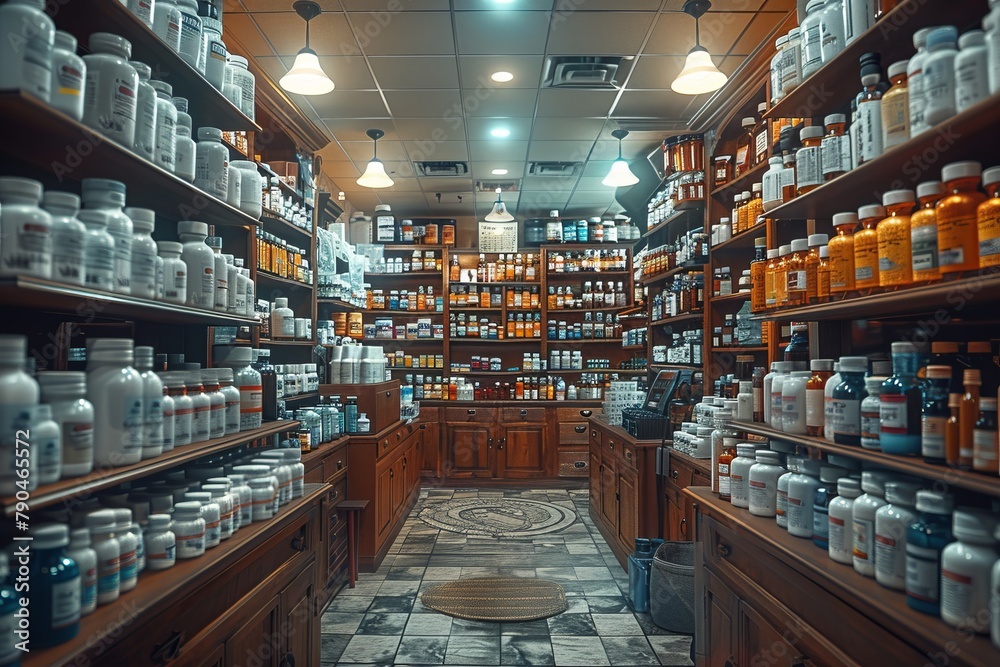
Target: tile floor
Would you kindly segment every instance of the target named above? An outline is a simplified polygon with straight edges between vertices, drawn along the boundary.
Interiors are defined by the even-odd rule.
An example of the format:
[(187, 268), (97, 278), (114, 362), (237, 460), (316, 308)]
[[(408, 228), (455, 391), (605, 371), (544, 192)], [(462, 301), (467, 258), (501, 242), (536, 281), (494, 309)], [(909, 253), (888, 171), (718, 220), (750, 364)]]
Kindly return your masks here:
[[(363, 574), (354, 589), (346, 588), (332, 601), (322, 619), (322, 665), (545, 665), (568, 666), (619, 665), (690, 665), (690, 637), (670, 634), (653, 623), (648, 614), (632, 613), (624, 599), (628, 578), (588, 515), (588, 490), (497, 490), (431, 489), (424, 491), (377, 573)], [(486, 576), (543, 577), (560, 583), (566, 589), (569, 605), (567, 612), (544, 620), (515, 623), (488, 623), (453, 618), (423, 607), (418, 594), (440, 582)], [(415, 518), (424, 505), (454, 498), (503, 495), (551, 502), (576, 511), (577, 521), (566, 529), (530, 539), (496, 539), (463, 535), (434, 528)]]

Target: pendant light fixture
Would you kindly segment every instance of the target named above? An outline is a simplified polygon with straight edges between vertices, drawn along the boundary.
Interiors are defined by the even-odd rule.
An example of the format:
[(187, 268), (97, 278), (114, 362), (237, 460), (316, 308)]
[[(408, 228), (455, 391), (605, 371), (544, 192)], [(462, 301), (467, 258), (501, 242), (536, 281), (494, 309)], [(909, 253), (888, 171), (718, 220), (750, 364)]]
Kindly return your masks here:
[(611, 132), (613, 137), (617, 139), (619, 144), (619, 154), (617, 160), (615, 160), (608, 174), (602, 182), (603, 185), (610, 187), (628, 187), (636, 184), (640, 181), (631, 171), (627, 162), (622, 156), (622, 148), (621, 141), (629, 135), (629, 130), (617, 129)]
[(356, 180), (357, 184), (369, 188), (385, 188), (393, 186), (394, 182), (386, 172), (385, 167), (383, 162), (377, 158), (377, 141), (384, 136), (384, 132), (379, 129), (369, 129), (366, 133), (373, 141), (374, 146), (373, 151), (373, 158), (368, 164), (364, 173), (361, 177)]
[(722, 87), (727, 82), (727, 76), (715, 66), (708, 51), (700, 45), (700, 39), (699, 20), (711, 6), (711, 2), (707, 0), (687, 0), (683, 7), (683, 12), (695, 18), (696, 24), (696, 45), (687, 56), (684, 67), (671, 84), (671, 89), (676, 93), (688, 95), (698, 95), (713, 92)]
[(302, 95), (321, 95), (329, 93), (334, 90), (335, 84), (324, 72), (319, 62), (317, 54), (309, 47), (309, 23), (312, 19), (321, 14), (321, 9), (318, 3), (308, 0), (299, 0), (293, 3), (293, 8), (296, 12), (306, 23), (306, 46), (298, 52), (291, 69), (280, 79), (279, 84), (286, 91)]
[(502, 200), (501, 194), (502, 190), (500, 187), (496, 188), (497, 200), (494, 204), (493, 210), (483, 219), (487, 222), (513, 222), (515, 219), (508, 211), (505, 204)]

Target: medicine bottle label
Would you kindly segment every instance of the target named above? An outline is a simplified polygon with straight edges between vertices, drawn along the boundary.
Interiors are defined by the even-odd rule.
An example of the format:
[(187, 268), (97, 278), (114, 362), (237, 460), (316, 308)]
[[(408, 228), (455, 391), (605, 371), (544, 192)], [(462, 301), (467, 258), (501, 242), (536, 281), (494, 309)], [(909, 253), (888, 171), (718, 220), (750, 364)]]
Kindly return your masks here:
[[(80, 568), (81, 577), (80, 584), (81, 591), (80, 596), (80, 604), (82, 609), (91, 609), (96, 605), (97, 595), (97, 570), (96, 566), (88, 569)], [(2, 654), (2, 649), (0, 649), (0, 654)]]
[(830, 515), (828, 523), (829, 552), (831, 556), (838, 555), (842, 561), (851, 557), (850, 536), (844, 519)]
[(936, 223), (934, 224), (927, 224), (911, 228), (911, 245), (912, 267), (915, 279), (926, 279), (918, 273), (925, 271), (932, 271), (931, 278), (936, 274), (938, 259), (937, 241), (938, 231)]
[(60, 234), (54, 231), (52, 241), (53, 256), (52, 261), (52, 275), (53, 279), (79, 283), (82, 277), (81, 270), (85, 263), (84, 250), (84, 236), (70, 233)]
[(849, 399), (841, 399), (833, 398), (830, 403), (831, 409), (830, 415), (834, 433), (841, 435), (856, 436), (860, 435), (860, 401)]
[(788, 524), (789, 528), (794, 528), (798, 533), (805, 534), (812, 531), (812, 508), (811, 499), (807, 501), (797, 497), (789, 496), (787, 500), (787, 510)]
[[(45, 39), (44, 31), (39, 31), (23, 43), (23, 59), (21, 63), (21, 87), (45, 101), (49, 101), (51, 90), (51, 61), (52, 43)], [(12, 34), (6, 38), (12, 40), (23, 37), (21, 33), (16, 36)], [(26, 24), (24, 30), (34, 32), (33, 25), (30, 29)], [(7, 63), (6, 67), (15, 67), (15, 63)]]
[(1000, 264), (1000, 216), (994, 215), (980, 216), (978, 223), (978, 232), (980, 263), (980, 267), (994, 266)]
[(973, 230), (976, 225), (976, 219), (974, 215), (961, 215), (950, 218), (939, 213), (938, 217), (939, 265), (943, 272), (958, 271), (975, 268), (965, 266), (967, 262), (972, 262), (978, 245), (976, 241), (977, 237)]
[(881, 286), (891, 286), (904, 285), (912, 283), (910, 233), (908, 219), (904, 218), (906, 222), (888, 221), (878, 226), (878, 248), (879, 278)]
[(854, 246), (855, 258), (855, 287), (859, 289), (879, 286), (878, 263), (878, 245), (876, 233), (860, 234), (855, 236)]
[(138, 294), (156, 294), (156, 255), (151, 249), (147, 250), (137, 246), (133, 247), (131, 262), (132, 260), (131, 282), (135, 285)]
[(56, 630), (70, 626), (79, 621), (81, 610), (81, 581), (79, 576), (69, 580), (52, 584), (52, 610), (51, 629)]
[(899, 577), (904, 575), (905, 565), (905, 553), (901, 546), (905, 546), (905, 536), (889, 534), (875, 534), (875, 566), (877, 574)]
[(854, 518), (853, 523), (853, 549), (852, 554), (854, 559), (865, 562), (872, 560), (874, 555), (873, 549), (874, 545), (874, 524), (872, 521)]
[(796, 172), (796, 184), (799, 189), (810, 186), (817, 186), (822, 184), (820, 146), (801, 148), (797, 153)]
[(120, 579), (123, 581), (135, 580), (138, 575), (137, 562), (137, 554), (135, 549), (120, 554)]
[(922, 456), (931, 458), (945, 458), (945, 433), (948, 417), (932, 417), (924, 416), (922, 419), (922, 429), (921, 438)]
[(883, 152), (883, 139), (881, 109), (881, 101), (871, 101), (858, 104), (857, 121), (859, 125), (859, 146), (858, 163), (867, 162), (880, 156)]
[(31, 444), (33, 451), (38, 479), (43, 480), (54, 480), (58, 479), (61, 466), (61, 451), (58, 432), (53, 437), (42, 439), (33, 437)]
[(79, 97), (83, 94), (84, 80), (82, 71), (65, 63), (58, 66), (55, 72), (56, 81), (58, 88), (52, 92), (57, 95), (74, 97)]
[(143, 434), (143, 401), (141, 397), (125, 397), (123, 405), (123, 453), (127, 454), (140, 451), (142, 446)]
[(776, 502), (776, 497), (772, 499), (768, 490), (768, 485), (762, 481), (755, 481), (751, 480), (749, 483), (749, 497), (751, 505), (765, 509), (774, 506)]
[(824, 425), (824, 393), (823, 389), (806, 390), (806, 422), (807, 426), (820, 427)]
[(882, 100), (882, 120), (884, 136), (884, 150), (909, 140), (910, 136), (909, 119), (909, 104), (908, 95), (902, 94), (898, 94)]
[(993, 470), (997, 469), (997, 431), (985, 429), (974, 429), (973, 434), (973, 457), (975, 460), (976, 469), (988, 469)]
[(906, 435), (908, 431), (908, 420), (907, 399), (905, 395), (897, 394), (885, 394), (880, 397), (879, 418), (882, 432), (891, 434)]
[(940, 552), (934, 549), (907, 543), (906, 548), (906, 595), (927, 602), (937, 602), (939, 598), (940, 568)]
[(850, 238), (846, 242), (842, 241), (829, 245), (830, 291), (834, 293), (848, 291), (853, 288), (855, 278), (854, 255), (854, 244)]
[(239, 387), (241, 396), (240, 410), (241, 418), (240, 431), (248, 430), (261, 427), (262, 411), (262, 385), (244, 385)]
[(818, 506), (814, 506), (813, 513), (812, 524), (813, 540), (815, 540), (828, 543), (830, 530), (829, 523), (829, 517), (827, 512), (818, 510)]
[(971, 577), (944, 569), (941, 569), (941, 604), (942, 614), (947, 613), (954, 617), (965, 618), (971, 615), (974, 616), (977, 610), (970, 609), (974, 594), (973, 587), (974, 582)]
[(102, 243), (87, 245), (85, 255), (86, 260), (85, 271), (85, 281), (88, 286), (110, 290), (114, 284), (115, 262), (115, 250), (113, 245), (106, 245)]
[(110, 595), (115, 597), (118, 593), (120, 585), (120, 575), (119, 556), (115, 555), (114, 557), (98, 561), (98, 582), (97, 589), (99, 597)]
[(866, 409), (862, 409), (860, 416), (861, 420), (861, 433), (862, 443), (871, 446), (878, 446), (880, 435), (880, 412), (881, 404), (877, 410)]

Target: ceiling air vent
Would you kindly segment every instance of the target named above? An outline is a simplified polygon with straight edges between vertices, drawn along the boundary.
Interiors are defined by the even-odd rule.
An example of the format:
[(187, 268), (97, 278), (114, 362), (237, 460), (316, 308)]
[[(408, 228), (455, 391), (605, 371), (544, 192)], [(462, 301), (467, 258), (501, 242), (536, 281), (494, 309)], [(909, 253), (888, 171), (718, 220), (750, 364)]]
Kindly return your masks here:
[(494, 180), (492, 181), (475, 181), (475, 189), (477, 193), (495, 192), (496, 188), (501, 188), (505, 192), (515, 192), (520, 189), (520, 180)]
[(529, 167), (529, 173), (534, 176), (563, 178), (575, 176), (582, 167), (582, 163), (578, 162), (532, 162)]
[(430, 161), (428, 162), (415, 162), (414, 164), (417, 176), (422, 177), (449, 177), (462, 176), (467, 174), (469, 170), (467, 163), (463, 162)]
[(597, 57), (593, 56), (555, 56), (546, 60), (542, 87), (559, 88), (592, 89), (618, 89), (617, 82), (624, 81), (631, 66), (631, 58), (616, 56)]

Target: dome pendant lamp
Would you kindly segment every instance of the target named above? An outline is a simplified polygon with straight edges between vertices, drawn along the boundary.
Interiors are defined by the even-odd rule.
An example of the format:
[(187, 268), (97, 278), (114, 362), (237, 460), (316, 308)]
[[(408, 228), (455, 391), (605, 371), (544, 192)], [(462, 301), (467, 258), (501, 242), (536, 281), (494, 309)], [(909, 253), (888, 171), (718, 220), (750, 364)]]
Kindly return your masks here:
[(621, 143), (624, 138), (628, 136), (629, 131), (621, 129), (617, 129), (611, 132), (613, 137), (617, 139), (619, 144), (619, 154), (617, 160), (615, 160), (608, 174), (602, 182), (603, 185), (609, 187), (627, 187), (637, 184), (639, 180), (631, 171), (627, 162), (622, 156), (622, 148)]
[(684, 67), (671, 84), (671, 89), (676, 93), (688, 95), (698, 95), (713, 92), (722, 87), (727, 81), (727, 76), (715, 66), (708, 51), (700, 45), (700, 39), (699, 20), (711, 6), (711, 2), (707, 0), (687, 0), (683, 8), (684, 12), (695, 18), (696, 24), (696, 45), (687, 56)]
[(383, 162), (377, 158), (377, 141), (384, 136), (384, 131), (377, 129), (369, 129), (366, 133), (373, 141), (373, 158), (368, 164), (364, 173), (356, 181), (358, 185), (370, 188), (385, 188), (393, 186), (394, 182), (386, 172), (385, 167)]
[(498, 198), (494, 205), (493, 209), (483, 220), (487, 222), (513, 222), (515, 219), (508, 211), (505, 204), (502, 200), (501, 195), (502, 189), (498, 187), (496, 191)]
[(293, 3), (293, 8), (296, 12), (306, 23), (306, 46), (298, 52), (292, 67), (279, 81), (280, 87), (289, 92), (302, 95), (321, 95), (329, 93), (334, 90), (335, 84), (324, 72), (319, 62), (317, 54), (309, 46), (309, 23), (312, 19), (321, 14), (321, 9), (317, 3), (309, 0), (299, 0)]

